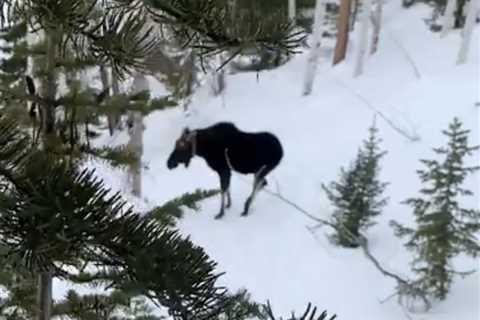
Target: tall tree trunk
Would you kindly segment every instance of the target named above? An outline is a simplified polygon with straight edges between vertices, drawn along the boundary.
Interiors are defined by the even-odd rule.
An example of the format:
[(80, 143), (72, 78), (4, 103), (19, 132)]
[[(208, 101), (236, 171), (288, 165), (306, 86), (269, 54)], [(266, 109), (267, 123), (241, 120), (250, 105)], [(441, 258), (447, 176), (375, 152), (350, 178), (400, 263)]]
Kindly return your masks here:
[(441, 37), (445, 37), (448, 32), (453, 28), (454, 22), (454, 11), (456, 6), (457, 0), (447, 0), (447, 2), (443, 18)]
[(333, 65), (335, 65), (345, 59), (348, 42), (349, 28), (349, 21), (351, 10), (351, 0), (341, 0), (340, 5), (337, 21), (337, 36), (335, 48), (334, 52)]
[(296, 0), (288, 0), (288, 16), (289, 20), (295, 23), (296, 17)]
[(373, 33), (370, 54), (373, 54), (377, 52), (380, 35), (382, 19), (383, 9), (383, 0), (376, 0), (375, 12), (373, 16), (372, 15), (373, 29)]
[[(31, 118), (32, 122), (32, 140), (35, 144), (41, 134), (41, 128), (43, 121), (41, 110), (40, 111), (41, 106), (33, 102), (28, 101), (26, 106)], [(36, 63), (35, 59), (30, 54), (27, 58), (26, 75), (30, 77), (33, 81), (34, 89), (33, 87), (34, 92), (31, 92), (31, 88), (29, 89), (27, 84), (27, 91), (31, 94), (35, 92), (38, 93), (42, 89), (41, 83), (35, 75)], [(43, 36), (43, 32), (37, 30), (37, 34), (32, 32), (33, 28), (30, 24), (27, 24), (27, 30), (26, 41), (28, 48), (31, 48), (39, 42)]]
[[(56, 64), (57, 52), (57, 45), (61, 38), (61, 30), (47, 29), (45, 33), (46, 45), (45, 70), (46, 74), (42, 84), (43, 98), (53, 101), (56, 97), (57, 85)], [(43, 271), (39, 274), (38, 291), (38, 311), (37, 320), (50, 320), (51, 316), (52, 294), (52, 283), (53, 279), (51, 271)], [(41, 106), (42, 110), (44, 123), (43, 126), (43, 147), (47, 150), (51, 147), (55, 147), (56, 139), (56, 112), (54, 104), (44, 104)]]
[[(226, 86), (226, 73), (225, 71), (228, 66), (223, 64), (225, 63), (227, 58), (222, 53), (216, 54), (215, 63), (215, 68), (223, 66), (222, 70), (214, 71), (211, 77), (211, 88), (213, 96), (218, 96), (225, 90)], [(235, 19), (238, 7), (237, 0), (228, 0), (229, 10), (229, 18), (234, 25)], [(187, 63), (191, 63), (192, 69), (194, 66), (193, 51), (190, 58), (193, 59)], [(189, 86), (193, 85), (193, 68), (192, 71), (192, 76)]]
[[(225, 74), (225, 70), (226, 66), (224, 66), (221, 70), (215, 71), (213, 72), (212, 79), (211, 77), (212, 82), (211, 86), (213, 95), (216, 96), (220, 95), (224, 90), (226, 86)], [(216, 59), (215, 68), (222, 66), (225, 60), (223, 59), (225, 59), (221, 53), (216, 55)]]
[[(143, 152), (143, 134), (144, 128), (142, 112), (133, 111), (129, 113), (129, 123), (132, 125), (129, 129), (129, 134), (130, 138), (129, 143), (129, 149), (135, 153), (136, 160), (135, 163), (130, 166), (129, 173), (129, 179), (131, 183), (132, 192), (135, 196), (140, 197), (142, 193), (142, 184), (141, 163)], [(149, 89), (148, 82), (146, 78), (143, 74), (137, 73), (134, 78), (132, 89), (133, 93), (144, 91)]]
[(182, 90), (183, 106), (184, 111), (185, 115), (188, 115), (188, 110), (190, 102), (190, 98), (193, 92), (194, 80), (196, 76), (195, 71), (195, 53), (191, 50), (183, 66), (181, 67), (183, 75), (181, 80), (184, 81)]
[[(99, 69), (100, 77), (102, 84), (102, 89), (104, 90), (110, 87), (108, 72), (106, 67), (102, 64)], [(114, 122), (115, 122), (113, 115), (114, 114), (109, 113), (107, 117), (109, 132), (110, 136), (112, 136), (115, 130), (115, 126)]]
[(471, 42), (471, 40), (476, 19), (478, 13), (480, 8), (479, 7), (478, 0), (470, 0), (468, 7), (467, 15), (463, 33), (462, 41), (457, 60), (457, 64), (462, 64), (466, 62)]
[(371, 9), (372, 0), (366, 0), (362, 3), (361, 14), (361, 28), (359, 33), (359, 37), (357, 45), (358, 48), (357, 53), (356, 62), (354, 72), (354, 76), (356, 77), (362, 74), (364, 70), (364, 61), (367, 49), (368, 41), (368, 37), (369, 21)]
[[(467, 1), (468, 0), (457, 0), (456, 3), (456, 9), (454, 13), (454, 28), (458, 29), (463, 27), (464, 25), (464, 11), (469, 9), (465, 8), (469, 5)], [(469, 2), (473, 1), (474, 0), (470, 0)]]
[[(57, 46), (56, 44), (60, 33), (56, 30), (47, 30), (46, 35), (46, 58), (45, 68), (46, 76), (42, 86), (43, 92), (43, 98), (48, 99), (51, 101), (55, 100), (57, 85), (57, 79), (55, 69)], [(44, 117), (43, 118), (44, 122), (43, 127), (44, 133), (46, 137), (55, 134), (55, 105), (51, 104), (43, 104), (42, 107)]]
[[(121, 116), (122, 115), (115, 111), (109, 115), (108, 119), (109, 123), (109, 127), (112, 127), (113, 131), (118, 130), (116, 129), (121, 129)], [(120, 86), (118, 76), (112, 69), (111, 72), (111, 85), (112, 95), (114, 96), (120, 94)]]
[(351, 9), (352, 10), (349, 23), (350, 25), (350, 31), (353, 31), (356, 21), (357, 21), (358, 9), (360, 5), (359, 0), (352, 0), (351, 6), (353, 6), (353, 10)]
[(312, 47), (309, 53), (306, 69), (305, 77), (304, 81), (303, 94), (308, 95), (312, 92), (314, 80), (318, 66), (318, 62), (320, 55), (320, 49), (322, 34), (322, 26), (326, 11), (325, 4), (323, 0), (316, 0), (316, 3), (314, 17), (314, 22), (312, 38)]
[(38, 292), (38, 311), (37, 320), (51, 320), (52, 294), (52, 276), (51, 272), (41, 272), (39, 276), (38, 283), (39, 287)]

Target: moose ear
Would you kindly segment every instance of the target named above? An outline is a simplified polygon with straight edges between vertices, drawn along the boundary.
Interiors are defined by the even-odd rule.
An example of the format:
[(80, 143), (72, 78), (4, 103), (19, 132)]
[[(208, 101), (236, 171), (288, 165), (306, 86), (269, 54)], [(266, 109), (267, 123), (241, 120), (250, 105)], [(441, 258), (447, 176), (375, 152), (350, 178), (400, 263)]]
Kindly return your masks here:
[(190, 129), (187, 127), (185, 127), (182, 134), (184, 136), (186, 136), (190, 134)]

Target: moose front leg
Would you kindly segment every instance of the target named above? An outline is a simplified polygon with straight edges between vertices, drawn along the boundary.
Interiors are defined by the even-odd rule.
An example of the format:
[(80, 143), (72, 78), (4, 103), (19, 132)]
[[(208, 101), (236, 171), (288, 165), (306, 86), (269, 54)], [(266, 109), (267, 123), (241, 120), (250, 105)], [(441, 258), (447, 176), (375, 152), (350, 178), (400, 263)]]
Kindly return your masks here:
[(228, 169), (219, 173), (220, 178), (221, 192), (221, 204), (220, 211), (215, 217), (215, 219), (219, 219), (223, 217), (225, 210), (225, 197), (227, 197), (227, 208), (231, 203), (231, 201), (229, 193), (229, 189), (231, 173)]

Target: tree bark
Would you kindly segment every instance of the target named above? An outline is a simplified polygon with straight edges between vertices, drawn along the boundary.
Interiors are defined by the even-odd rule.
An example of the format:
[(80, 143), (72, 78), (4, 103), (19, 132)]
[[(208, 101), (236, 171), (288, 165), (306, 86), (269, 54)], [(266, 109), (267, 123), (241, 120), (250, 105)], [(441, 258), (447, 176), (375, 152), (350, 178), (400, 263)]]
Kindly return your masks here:
[[(57, 30), (47, 30), (46, 35), (46, 62), (45, 66), (46, 76), (43, 82), (42, 88), (43, 90), (43, 98), (54, 101), (56, 97), (57, 82), (55, 69), (56, 55), (56, 51), (57, 47), (56, 42), (58, 41), (59, 33)], [(45, 137), (55, 134), (55, 106), (52, 104), (42, 104), (43, 116), (43, 129)]]
[(324, 0), (316, 0), (316, 4), (315, 8), (314, 19), (313, 33), (312, 38), (313, 38), (312, 47), (309, 53), (306, 69), (303, 92), (303, 95), (308, 95), (312, 92), (313, 84), (318, 66), (318, 62), (320, 55), (320, 49), (322, 34), (322, 25), (326, 10)]
[(361, 29), (359, 33), (359, 40), (357, 44), (358, 48), (355, 67), (354, 72), (354, 76), (356, 77), (362, 74), (364, 70), (364, 60), (367, 48), (368, 40), (369, 18), (370, 16), (372, 0), (365, 0), (362, 5), (361, 18)]
[[(129, 131), (130, 140), (129, 141), (129, 149), (134, 152), (136, 160), (135, 163), (131, 165), (128, 173), (132, 192), (135, 196), (140, 197), (142, 193), (142, 184), (141, 163), (143, 152), (143, 132), (144, 130), (143, 117), (141, 112), (133, 111), (129, 113), (129, 124), (131, 124)], [(137, 73), (134, 78), (131, 92), (136, 93), (150, 89), (149, 88), (146, 77), (142, 74)]]
[(296, 0), (288, 0), (288, 16), (289, 20), (295, 23), (296, 17)]
[(353, 31), (357, 18), (359, 4), (359, 0), (350, 0), (352, 1), (351, 6), (353, 6), (353, 10), (351, 10), (351, 15), (349, 20), (350, 27), (350, 31)]
[[(227, 66), (224, 66), (221, 70), (215, 71), (214, 72), (212, 76), (212, 86), (211, 84), (213, 96), (217, 96), (220, 95), (224, 90), (226, 86), (225, 76), (225, 72), (224, 68)], [(216, 61), (215, 68), (217, 68), (224, 64), (224, 58), (221, 54), (217, 54), (216, 57)]]
[[(32, 140), (34, 144), (38, 141), (39, 137), (42, 133), (41, 131), (43, 122), (43, 116), (39, 105), (33, 102), (27, 101), (26, 106), (28, 112), (32, 120)], [(35, 92), (36, 93), (41, 92), (42, 85), (38, 78), (35, 75), (35, 66), (38, 62), (29, 54), (27, 58), (26, 71), (26, 75), (30, 76), (33, 81), (34, 88), (34, 92), (30, 92), (27, 85), (27, 90), (30, 94)], [(27, 24), (27, 30), (26, 41), (28, 48), (31, 48), (39, 42), (43, 36), (43, 32), (38, 30), (36, 34), (32, 32), (33, 28), (30, 24)]]
[(196, 76), (195, 71), (195, 53), (191, 50), (183, 66), (181, 66), (183, 75), (182, 78), (184, 82), (184, 88), (182, 92), (182, 96), (184, 113), (188, 116), (188, 110), (190, 102), (190, 97), (193, 92), (194, 80)]
[[(104, 90), (110, 87), (109, 78), (107, 68), (103, 65), (101, 65), (99, 70), (101, 82), (102, 82), (102, 89)], [(109, 113), (107, 117), (109, 132), (110, 136), (112, 136), (114, 132), (116, 127), (114, 121), (115, 123), (115, 120), (112, 113)]]
[[(117, 112), (113, 112), (109, 115), (108, 119), (109, 123), (109, 128), (110, 126), (113, 128), (113, 132), (114, 131), (121, 128), (120, 122), (121, 118), (121, 114)], [(120, 88), (118, 76), (112, 69), (111, 72), (111, 87), (112, 93), (114, 96), (120, 94)]]
[(51, 272), (43, 272), (39, 274), (38, 289), (38, 309), (37, 320), (51, 320), (52, 295), (52, 276)]
[[(463, 27), (464, 27), (464, 14), (465, 10), (469, 10), (466, 7), (469, 5), (466, 0), (457, 0), (456, 3), (456, 9), (454, 13), (454, 28), (459, 29)], [(473, 1), (474, 0), (470, 0), (469, 2)]]
[(443, 22), (442, 26), (441, 37), (445, 37), (448, 32), (453, 28), (454, 22), (454, 11), (456, 6), (457, 0), (447, 0), (447, 3), (443, 18)]
[(333, 65), (337, 64), (345, 59), (348, 42), (349, 30), (349, 23), (351, 8), (351, 0), (341, 0), (339, 10), (337, 21), (337, 37), (336, 44), (334, 52)]
[(370, 53), (371, 55), (377, 52), (380, 35), (382, 19), (383, 9), (383, 0), (376, 0), (376, 5), (374, 14), (372, 19), (373, 25), (373, 34)]
[[(47, 29), (45, 33), (46, 43), (46, 47), (45, 68), (46, 76), (43, 81), (42, 86), (43, 92), (42, 97), (52, 101), (56, 98), (57, 84), (56, 65), (57, 44), (61, 36), (61, 30)], [(38, 291), (38, 309), (37, 320), (50, 320), (51, 316), (52, 294), (52, 282), (53, 280), (52, 273), (48, 271), (43, 271), (39, 274)], [(54, 104), (41, 104), (43, 116), (43, 147), (48, 150), (51, 147), (55, 147), (56, 139), (56, 112)]]
[(471, 40), (476, 19), (479, 9), (478, 0), (470, 0), (468, 7), (467, 15), (463, 33), (462, 41), (457, 60), (457, 64), (462, 64), (466, 62), (468, 54), (470, 48)]

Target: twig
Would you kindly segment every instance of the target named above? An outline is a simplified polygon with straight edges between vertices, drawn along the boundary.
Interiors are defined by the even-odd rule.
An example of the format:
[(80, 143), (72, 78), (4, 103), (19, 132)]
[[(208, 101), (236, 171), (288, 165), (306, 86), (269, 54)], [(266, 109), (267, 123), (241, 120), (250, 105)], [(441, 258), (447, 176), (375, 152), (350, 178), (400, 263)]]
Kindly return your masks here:
[(416, 133), (410, 134), (401, 128), (397, 125), (383, 113), (376, 108), (363, 96), (347, 86), (343, 83), (337, 79), (332, 77), (337, 84), (346, 89), (350, 92), (365, 105), (383, 119), (389, 126), (412, 142), (420, 141), (420, 137)]
[(379, 301), (381, 305), (382, 304), (383, 304), (387, 302), (391, 299), (398, 295), (398, 294), (399, 293), (395, 292), (385, 298)]
[(403, 305), (400, 305), (401, 308), (404, 314), (407, 318), (409, 320), (413, 320), (408, 311)]
[(409, 62), (413, 69), (414, 73), (419, 80), (421, 78), (421, 74), (415, 62), (411, 56), (405, 48), (401, 44), (393, 35), (392, 33), (385, 28), (385, 29), (395, 44), (399, 47), (401, 51)]

